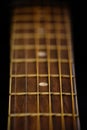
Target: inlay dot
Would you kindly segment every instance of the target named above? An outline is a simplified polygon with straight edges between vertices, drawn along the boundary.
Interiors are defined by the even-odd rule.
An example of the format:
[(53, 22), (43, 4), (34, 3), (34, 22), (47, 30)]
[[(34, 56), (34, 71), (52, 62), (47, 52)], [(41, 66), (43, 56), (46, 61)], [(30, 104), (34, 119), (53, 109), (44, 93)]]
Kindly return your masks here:
[(40, 82), (39, 85), (40, 86), (45, 87), (43, 86), (48, 86), (48, 83), (44, 82)]
[(39, 51), (38, 54), (39, 57), (45, 57), (46, 56), (46, 52), (42, 51)]

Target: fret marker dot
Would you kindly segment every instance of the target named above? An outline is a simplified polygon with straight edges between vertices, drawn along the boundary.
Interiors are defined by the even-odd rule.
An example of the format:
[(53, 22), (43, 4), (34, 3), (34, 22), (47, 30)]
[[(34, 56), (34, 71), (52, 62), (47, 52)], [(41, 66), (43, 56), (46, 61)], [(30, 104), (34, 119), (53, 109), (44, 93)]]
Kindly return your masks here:
[(46, 52), (42, 51), (39, 51), (38, 54), (39, 57), (45, 57), (46, 56)]
[(45, 87), (43, 86), (48, 86), (48, 83), (44, 82), (40, 82), (39, 85), (40, 86)]

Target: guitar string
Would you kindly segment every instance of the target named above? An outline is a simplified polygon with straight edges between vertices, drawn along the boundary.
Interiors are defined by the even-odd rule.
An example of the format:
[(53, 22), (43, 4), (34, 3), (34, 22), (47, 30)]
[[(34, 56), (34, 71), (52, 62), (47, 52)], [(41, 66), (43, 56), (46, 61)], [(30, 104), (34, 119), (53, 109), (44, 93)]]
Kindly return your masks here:
[[(34, 29), (35, 29), (35, 31), (36, 31), (34, 35), (34, 37), (35, 39), (34, 40), (35, 40), (35, 52), (36, 52), (36, 62), (35, 63), (36, 63), (36, 70), (37, 72), (36, 71), (37, 83), (36, 83), (36, 86), (37, 86), (37, 92), (38, 94), (37, 94), (37, 114), (38, 114), (38, 116), (37, 116), (37, 130), (40, 130), (40, 116), (39, 116), (39, 112), (40, 110), (39, 110), (39, 78), (38, 75), (39, 75), (39, 63), (38, 63), (38, 47), (39, 47), (39, 40), (37, 39), (37, 33), (36, 32), (37, 32), (37, 24), (34, 23)], [(33, 14), (33, 21), (35, 21), (38, 17), (37, 15), (38, 13), (35, 13), (35, 10), (33, 9), (33, 12), (34, 12)], [(35, 14), (34, 13), (35, 13)], [(37, 46), (38, 46), (38, 47)]]
[[(76, 105), (74, 101), (73, 91), (73, 87), (72, 76), (72, 63), (70, 61), (71, 57), (72, 59), (71, 53), (72, 49), (71, 48), (71, 39), (70, 32), (70, 28), (69, 23), (70, 25), (69, 21), (70, 23), (69, 19), (69, 15), (67, 11), (68, 10), (65, 10), (66, 16), (65, 15), (64, 20), (68, 21), (65, 23), (65, 28), (67, 31), (66, 35), (67, 41), (68, 46), (67, 44), (68, 51), (69, 63), (70, 77), (71, 92), (72, 106), (72, 110), (73, 122), (73, 129), (76, 130), (77, 128), (76, 129), (76, 124), (75, 115), (74, 117), (75, 113), (75, 105)], [(69, 37), (69, 38), (68, 39), (68, 37)]]
[[(54, 8), (52, 6), (51, 8), (51, 16), (52, 24), (53, 28), (52, 26), (53, 34), (55, 35), (54, 39), (56, 39), (56, 33), (54, 24), (56, 24), (52, 21), (55, 20), (54, 17), (55, 16), (53, 10), (54, 12)], [(53, 128), (54, 129), (55, 128), (54, 125), (54, 118), (56, 117), (52, 118)], [(56, 46), (57, 42), (55, 45), (56, 49), (55, 47), (55, 50), (57, 53), (56, 47), (57, 49), (57, 44)], [(53, 104), (54, 106), (53, 101), (51, 98), (52, 102), (52, 105), (54, 108)], [(58, 64), (58, 58), (56, 57), (57, 58), (57, 62), (54, 63)], [(53, 94), (51, 97), (52, 99)], [(57, 70), (58, 70), (58, 69), (57, 68)], [(53, 87), (54, 87), (54, 86), (53, 85)], [(53, 113), (53, 110), (52, 111)]]
[[(59, 92), (60, 93), (60, 108), (61, 108), (61, 124), (60, 124), (61, 129), (65, 130), (64, 118), (63, 118), (63, 98), (62, 98), (62, 85), (61, 84), (63, 82), (61, 81), (61, 63), (60, 63), (60, 60), (61, 58), (60, 58), (60, 40), (59, 41), (60, 33), (58, 28), (61, 28), (59, 24), (61, 23), (57, 24), (57, 22), (56, 23), (54, 21), (53, 26), (54, 26), (54, 31), (55, 31), (55, 38), (56, 38), (56, 48), (58, 49), (56, 51), (57, 51), (57, 65), (59, 69), (58, 70), (59, 70), (59, 82), (60, 82), (59, 87), (60, 87), (60, 92)], [(56, 16), (52, 10), (52, 14), (54, 15), (52, 16), (54, 20), (56, 21)], [(59, 15), (59, 19), (60, 19), (61, 15)], [(56, 30), (58, 30), (56, 31)], [(57, 32), (58, 31), (58, 32)]]
[[(48, 73), (49, 72), (48, 69), (48, 53), (47, 44), (48, 44), (46, 36), (46, 30), (47, 32), (46, 28), (47, 29), (46, 27), (45, 29), (47, 22), (46, 18), (44, 18), (44, 15), (46, 15), (46, 11), (43, 6), (43, 13), (42, 11), (43, 14), (42, 21), (45, 20), (46, 22), (45, 23), (43, 22), (41, 23), (43, 27), (45, 35), (44, 33), (44, 38), (46, 39), (45, 43), (46, 41), (45, 46), (45, 50), (47, 54), (46, 55), (46, 61), (47, 73), (46, 71), (47, 75), (47, 78), (46, 76), (47, 80), (48, 81), (46, 81), (48, 85), (47, 87), (49, 86), (50, 88), (49, 84), (50, 86)], [(49, 116), (47, 116), (47, 120), (49, 121), (48, 124), (49, 125), (44, 127), (48, 127), (48, 129), (53, 130), (51, 129), (50, 128), (49, 124), (50, 126), (50, 118), (51, 120), (50, 115), (50, 110), (49, 112)], [(46, 89), (48, 90), (46, 90), (48, 93), (47, 97), (48, 96), (47, 98), (45, 97), (48, 102), (48, 106), (47, 106), (49, 111), (50, 107), (49, 109), (49, 88)], [(49, 17), (49, 16), (48, 15), (48, 17)], [(46, 69), (46, 68), (45, 67), (45, 69)], [(50, 68), (49, 67), (49, 69), (50, 69)], [(48, 119), (48, 117), (49, 117), (49, 118)], [(53, 127), (51, 127), (51, 128), (52, 128)]]
[[(48, 78), (49, 92), (49, 114), (50, 112), (49, 121), (49, 129), (52, 130), (53, 130), (53, 125), (51, 113), (52, 113), (52, 108), (51, 99), (50, 86), (50, 68), (51, 70), (50, 65), (50, 61), (49, 63), (50, 55), (50, 48), (49, 47), (50, 43), (50, 39), (46, 39), (46, 43), (47, 53), (47, 59), (48, 73)], [(51, 19), (51, 8), (50, 11), (48, 7), (48, 9), (50, 13), (48, 18), (50, 22)], [(47, 25), (49, 24), (46, 24), (46, 29), (49, 30)], [(53, 26), (51, 24), (48, 25)], [(47, 18), (46, 19), (47, 21)], [(46, 36), (46, 35), (45, 34), (45, 36)]]
[[(12, 77), (10, 77), (10, 81), (9, 92), (10, 96), (9, 97), (9, 105), (8, 114), (9, 112), (8, 119), (8, 124), (7, 128), (8, 126), (7, 130), (9, 130), (11, 126), (11, 115), (10, 117), (11, 113), (11, 108), (12, 110), (11, 105), (11, 100), (12, 94), (11, 96), (12, 90)], [(11, 44), (10, 42), (10, 50), (11, 48), (10, 57), (10, 75), (12, 75), (13, 63), (12, 64), (13, 52), (12, 50), (13, 40)], [(13, 34), (12, 32), (11, 32), (11, 38)], [(11, 26), (11, 31), (12, 31), (12, 24)], [(13, 111), (14, 111), (14, 110), (13, 109)]]
[[(16, 95), (14, 95), (14, 113), (16, 113), (16, 107), (17, 109), (16, 104)], [(13, 63), (15, 64), (15, 68), (12, 69), (15, 69), (15, 75), (17, 71), (17, 63)], [(14, 130), (16, 127), (16, 118), (14, 118)], [(16, 94), (16, 76), (15, 78), (15, 90), (14, 90)], [(15, 59), (17, 56), (17, 54), (14, 49), (14, 53), (15, 57), (14, 55)], [(14, 32), (12, 33), (15, 35)], [(16, 38), (17, 37), (15, 37), (15, 38)]]
[[(61, 80), (61, 60), (60, 60), (62, 58), (60, 57), (60, 47), (61, 47), (61, 44), (60, 44), (60, 32), (59, 33), (56, 33), (56, 39), (57, 39), (57, 56), (58, 56), (59, 80), (60, 81), (60, 102), (61, 102), (61, 126), (63, 130), (65, 130), (65, 122), (64, 122), (64, 117), (63, 114), (64, 114), (64, 110), (63, 110), (62, 80)], [(58, 25), (56, 23), (54, 23), (54, 26), (56, 31), (56, 28), (59, 28), (59, 24)], [(62, 11), (62, 9), (60, 11)], [(57, 34), (59, 34), (57, 35)], [(61, 16), (61, 15), (60, 15)], [(60, 17), (61, 18), (61, 17)], [(58, 46), (59, 45), (59, 46)]]
[[(27, 113), (27, 108), (28, 110), (27, 106), (28, 108), (27, 103), (28, 105), (27, 93), (28, 89), (27, 84), (28, 86), (27, 73), (27, 66), (28, 68), (27, 63), (29, 62), (25, 61), (25, 72), (26, 76), (25, 81), (26, 79), (25, 85), (25, 89), (26, 93), (25, 98), (25, 113)], [(28, 124), (27, 116), (25, 116), (25, 130), (27, 130)], [(25, 59), (27, 59), (27, 52), (28, 54), (27, 49), (23, 52), (25, 52)], [(26, 46), (26, 44), (23, 45)], [(25, 43), (25, 42), (24, 41), (24, 43)]]

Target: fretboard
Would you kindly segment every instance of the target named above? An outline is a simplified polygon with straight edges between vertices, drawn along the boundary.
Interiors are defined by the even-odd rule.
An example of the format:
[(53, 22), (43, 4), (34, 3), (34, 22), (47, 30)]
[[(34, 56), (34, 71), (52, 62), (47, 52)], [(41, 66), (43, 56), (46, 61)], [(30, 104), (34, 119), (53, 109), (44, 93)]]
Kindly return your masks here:
[(10, 45), (11, 49), (10, 66), (10, 76), (9, 99), (8, 123), (8, 130), (80, 130), (79, 117), (77, 98), (74, 63), (71, 32), (71, 26), (70, 15), (69, 11), (67, 7), (20, 7), (13, 10), (11, 26), (11, 40)]

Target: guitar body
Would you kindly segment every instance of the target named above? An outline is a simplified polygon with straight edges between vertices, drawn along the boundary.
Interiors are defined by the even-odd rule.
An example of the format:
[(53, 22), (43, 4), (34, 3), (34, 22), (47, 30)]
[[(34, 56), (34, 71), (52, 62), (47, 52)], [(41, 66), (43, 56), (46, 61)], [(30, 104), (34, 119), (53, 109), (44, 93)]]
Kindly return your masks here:
[(9, 98), (8, 121), (8, 130), (80, 130), (79, 115), (78, 109), (77, 94), (76, 88), (75, 73), (73, 53), (73, 47), (71, 31), (71, 27), (70, 14), (69, 10), (67, 6), (61, 5), (63, 6), (57, 6), (53, 7), (47, 6), (42, 7), (38, 6), (32, 7), (17, 7), (13, 9), (11, 25), (11, 30), (10, 45), (11, 49), (10, 62), (10, 77)]

